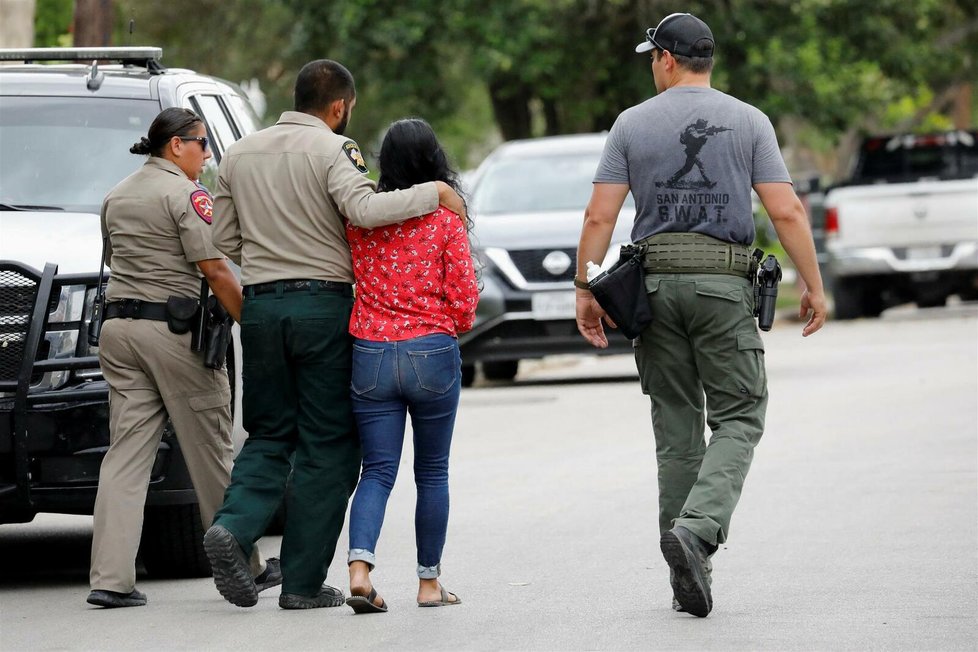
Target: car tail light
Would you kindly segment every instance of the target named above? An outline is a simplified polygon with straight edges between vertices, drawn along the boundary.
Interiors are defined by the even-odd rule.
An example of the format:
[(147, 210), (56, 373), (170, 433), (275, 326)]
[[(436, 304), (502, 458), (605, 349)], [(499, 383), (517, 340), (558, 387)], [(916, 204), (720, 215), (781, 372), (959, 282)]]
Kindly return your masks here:
[(826, 235), (837, 235), (839, 230), (838, 213), (838, 209), (835, 207), (831, 207), (826, 210), (824, 228)]

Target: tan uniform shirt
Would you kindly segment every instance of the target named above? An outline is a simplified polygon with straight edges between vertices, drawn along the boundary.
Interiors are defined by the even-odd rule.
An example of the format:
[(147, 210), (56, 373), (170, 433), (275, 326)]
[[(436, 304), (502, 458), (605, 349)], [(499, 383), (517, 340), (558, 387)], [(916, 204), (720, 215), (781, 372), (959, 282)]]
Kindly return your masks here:
[(241, 139), (230, 147), (221, 162), (215, 199), (213, 236), (216, 247), (241, 266), (244, 286), (286, 279), (310, 279), (353, 282), (351, 255), (345, 235), (344, 216), (357, 226), (369, 228), (397, 222), (434, 211), (439, 203), (435, 183), (425, 183), (406, 190), (378, 193), (368, 176), (356, 142), (335, 133), (319, 118), (300, 112), (284, 111), (277, 124)]
[(171, 295), (195, 298), (199, 296), (201, 275), (195, 263), (202, 260), (224, 258), (211, 242), (211, 201), (209, 195), (198, 186), (174, 163), (163, 158), (151, 156), (142, 167), (111, 190), (103, 202), (101, 213), (102, 234), (109, 236), (105, 258), (111, 274), (106, 293), (107, 300), (134, 299), (162, 303)]

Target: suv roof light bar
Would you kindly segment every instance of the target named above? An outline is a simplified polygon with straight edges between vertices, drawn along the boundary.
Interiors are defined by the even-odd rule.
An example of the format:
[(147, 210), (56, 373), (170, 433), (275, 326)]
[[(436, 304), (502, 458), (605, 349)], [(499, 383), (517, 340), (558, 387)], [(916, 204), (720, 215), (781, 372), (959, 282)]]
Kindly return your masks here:
[(6, 49), (0, 48), (0, 61), (18, 61), (29, 63), (40, 61), (72, 61), (89, 62), (93, 60), (103, 60), (120, 62), (124, 64), (139, 64), (144, 66), (152, 72), (162, 70), (162, 66), (158, 63), (162, 57), (162, 48), (156, 47), (74, 47), (72, 48), (38, 48)]

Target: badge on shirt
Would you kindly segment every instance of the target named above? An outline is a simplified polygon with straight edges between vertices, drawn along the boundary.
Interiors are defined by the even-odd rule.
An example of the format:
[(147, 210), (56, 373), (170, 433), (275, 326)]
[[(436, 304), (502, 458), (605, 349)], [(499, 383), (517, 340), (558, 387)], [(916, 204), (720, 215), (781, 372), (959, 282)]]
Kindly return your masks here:
[(364, 173), (369, 172), (359, 147), (356, 142), (350, 140), (343, 144), (343, 151), (354, 166), (359, 172)]
[(199, 217), (208, 224), (212, 224), (213, 204), (210, 196), (205, 190), (197, 190), (191, 194), (191, 203)]

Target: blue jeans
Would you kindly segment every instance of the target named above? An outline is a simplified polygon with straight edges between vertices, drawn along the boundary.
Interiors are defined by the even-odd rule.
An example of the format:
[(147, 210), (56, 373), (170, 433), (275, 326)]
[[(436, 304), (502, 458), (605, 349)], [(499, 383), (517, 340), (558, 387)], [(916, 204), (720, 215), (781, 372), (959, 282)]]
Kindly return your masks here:
[(357, 339), (354, 344), (351, 392), (353, 411), (361, 439), (363, 462), (360, 480), (352, 504), (350, 518), (350, 561), (364, 561), (374, 568), (375, 552), (389, 496), (395, 481), (401, 457), (407, 414), (411, 415), (414, 446), (414, 471), (417, 494), (415, 526), (419, 578), (437, 579), (446, 536), (449, 508), (448, 465), (451, 441), (460, 394), (461, 362), (457, 339), (446, 334), (434, 334), (396, 342), (376, 342)]

